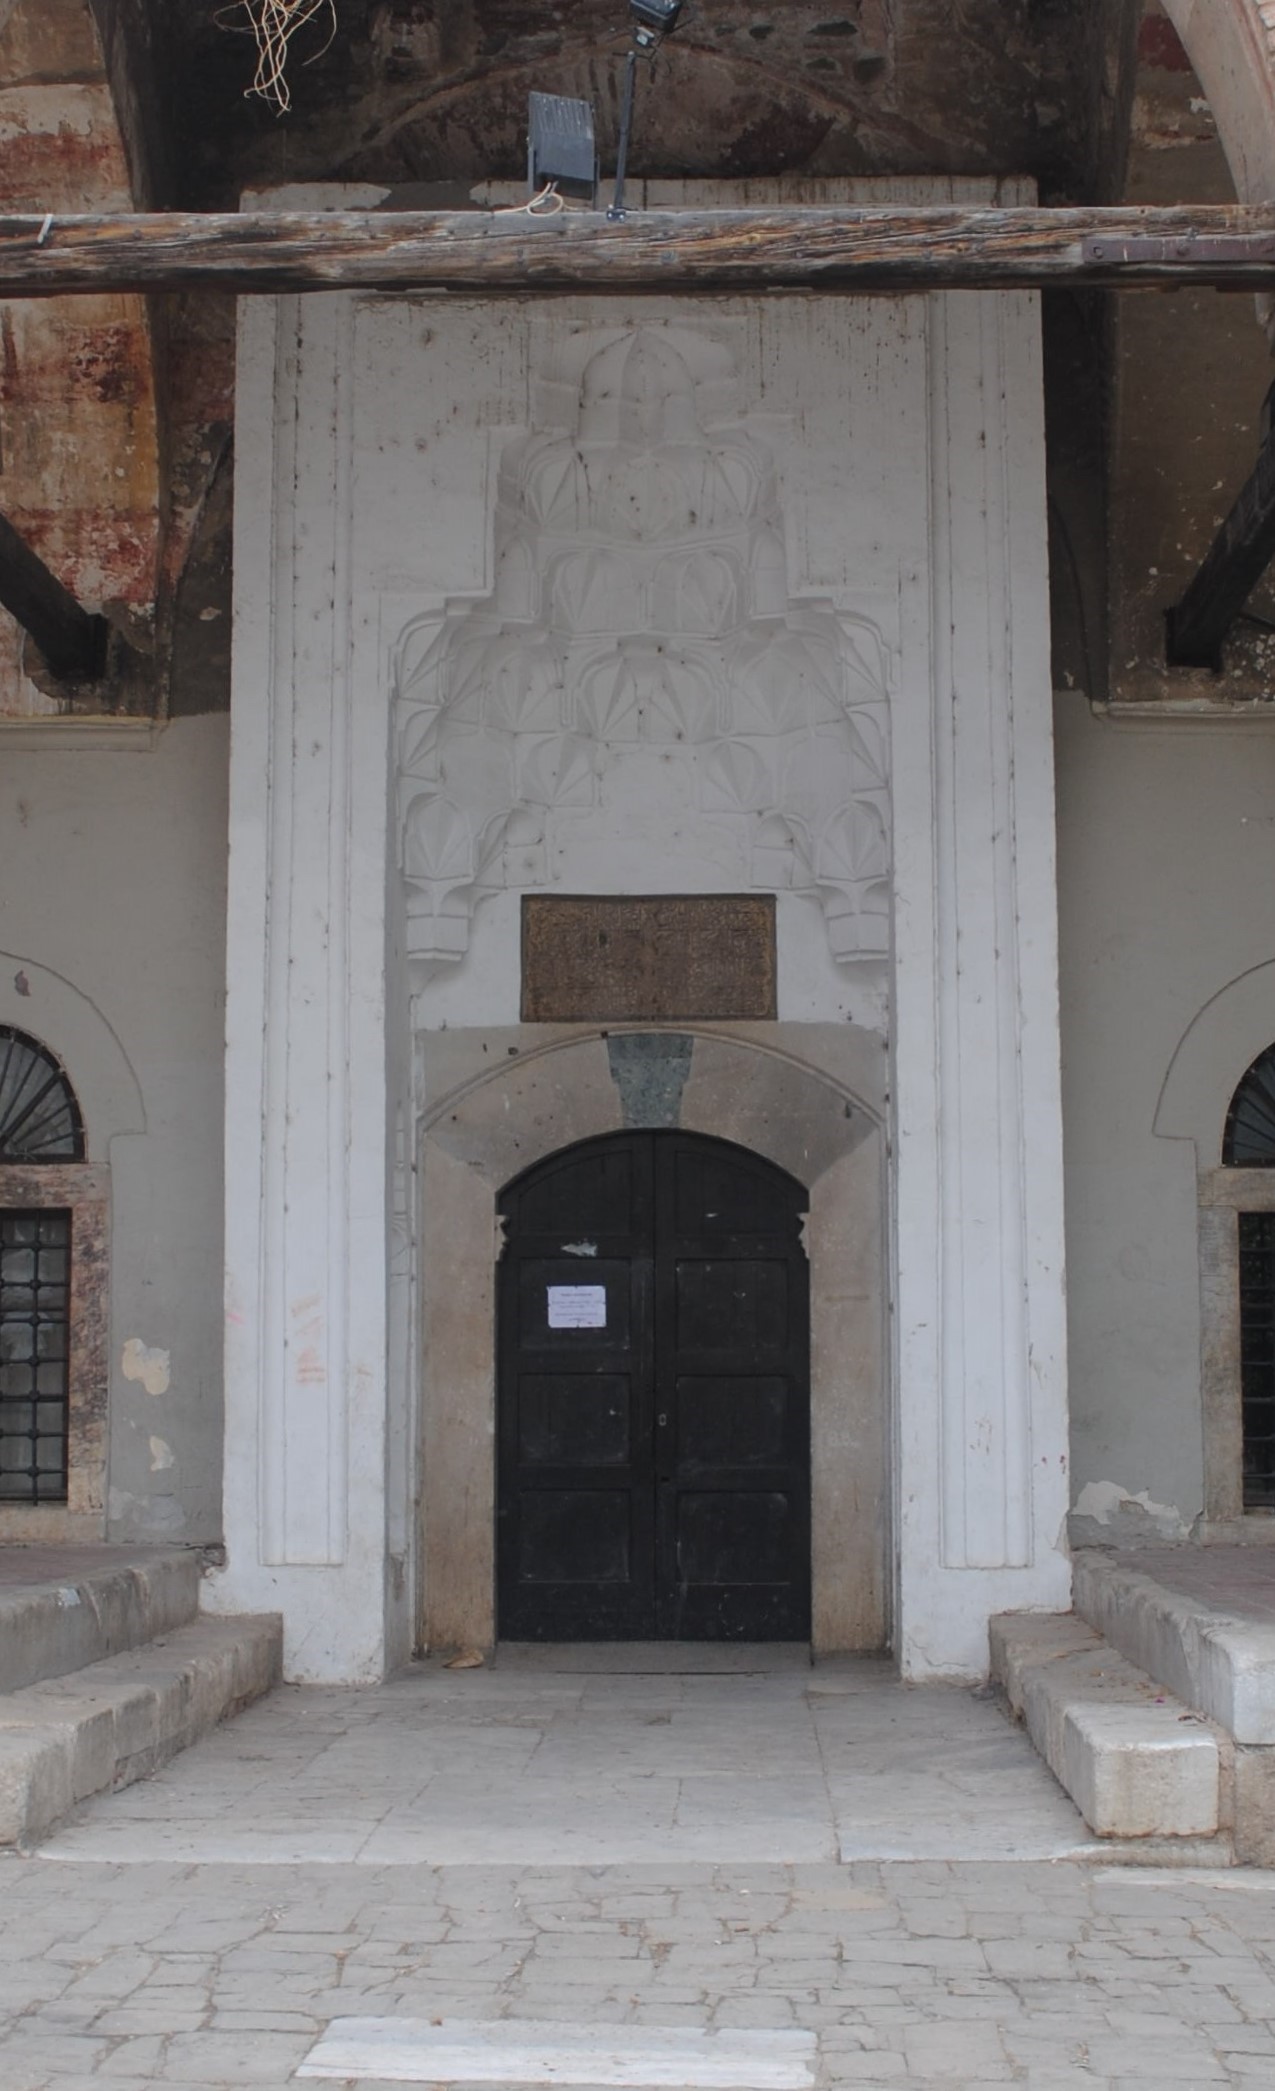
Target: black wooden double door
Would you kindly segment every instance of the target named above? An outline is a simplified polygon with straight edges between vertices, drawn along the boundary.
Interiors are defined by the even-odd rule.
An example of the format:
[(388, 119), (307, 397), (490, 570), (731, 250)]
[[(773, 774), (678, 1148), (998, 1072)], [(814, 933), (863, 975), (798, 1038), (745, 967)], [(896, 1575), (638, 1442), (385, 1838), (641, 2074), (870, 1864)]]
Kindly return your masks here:
[(699, 1136), (659, 1132), (614, 1135), (564, 1151), (511, 1185), (500, 1201), (506, 1235), (499, 1282), (498, 1625), (506, 1639), (805, 1640), (810, 1628), (809, 1273), (800, 1232), (807, 1197), (793, 1178), (743, 1149)]

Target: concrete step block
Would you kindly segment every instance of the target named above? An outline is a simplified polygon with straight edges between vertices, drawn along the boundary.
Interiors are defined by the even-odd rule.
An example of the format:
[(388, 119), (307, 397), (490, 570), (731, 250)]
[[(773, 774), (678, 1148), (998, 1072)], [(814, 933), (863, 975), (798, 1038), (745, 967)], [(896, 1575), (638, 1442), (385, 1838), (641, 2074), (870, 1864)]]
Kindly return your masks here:
[(65, 1580), (18, 1585), (0, 1590), (0, 1694), (12, 1693), (48, 1679), (66, 1675), (192, 1623), (198, 1615), (202, 1565), (197, 1549), (164, 1549), (123, 1555), (119, 1564), (70, 1573)]
[(1117, 1838), (1212, 1838), (1225, 1828), (1222, 1742), (1208, 1724), (1196, 1718), (1073, 1615), (1005, 1615), (990, 1621), (992, 1674), (1005, 1691), (1011, 1710), (1024, 1722), (1038, 1750), (1098, 1836)]
[(1006, 1694), (1011, 1711), (1018, 1718), (1025, 1719), (1025, 1692), (1041, 1665), (1100, 1647), (1100, 1639), (1071, 1614), (1007, 1614), (989, 1620), (992, 1676)]
[(1221, 1827), (1219, 1755), (1215, 1739), (1203, 1728), (1183, 1728), (1181, 1716), (1168, 1707), (1079, 1703), (1067, 1708), (1062, 1746), (1063, 1782), (1089, 1825), (1101, 1836), (1213, 1836)]
[(1212, 1718), (1240, 1743), (1252, 1745), (1275, 1745), (1275, 1628), (1256, 1621), (1233, 1618), (1157, 1582), (1153, 1577), (1098, 1549), (1078, 1551), (1074, 1565), (1074, 1603), (1077, 1614), (1127, 1658), (1190, 1707)]
[(0, 1698), (0, 1845), (30, 1846), (83, 1799), (141, 1779), (276, 1683), (282, 1672), (282, 1622), (277, 1616), (201, 1619), (153, 1643)]

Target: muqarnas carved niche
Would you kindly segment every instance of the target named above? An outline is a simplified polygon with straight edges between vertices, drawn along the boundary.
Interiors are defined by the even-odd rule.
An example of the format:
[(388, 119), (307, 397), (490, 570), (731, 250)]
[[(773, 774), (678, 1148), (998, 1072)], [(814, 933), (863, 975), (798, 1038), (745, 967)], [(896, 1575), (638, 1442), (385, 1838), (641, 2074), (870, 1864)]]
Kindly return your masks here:
[(827, 604), (791, 598), (777, 480), (771, 453), (739, 417), (711, 421), (697, 401), (734, 392), (721, 341), (653, 325), (612, 338), (590, 358), (577, 389), (574, 426), (533, 433), (506, 452), (499, 481), (494, 594), (412, 622), (400, 641), (396, 665), (402, 871), (406, 882), (409, 952), (417, 986), (465, 956), (476, 905), (499, 890), (803, 892), (822, 905), (833, 956), (844, 965), (878, 964), (889, 948), (888, 653), (874, 625)]

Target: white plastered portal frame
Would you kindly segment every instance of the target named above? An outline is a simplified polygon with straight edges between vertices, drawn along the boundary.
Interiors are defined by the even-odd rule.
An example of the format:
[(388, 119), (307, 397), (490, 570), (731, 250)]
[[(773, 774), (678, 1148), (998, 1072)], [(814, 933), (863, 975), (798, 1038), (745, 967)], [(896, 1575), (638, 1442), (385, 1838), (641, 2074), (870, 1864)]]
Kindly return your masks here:
[[(989, 1612), (1068, 1602), (1055, 890), (1041, 383), (1036, 301), (1024, 297), (483, 305), (330, 297), (246, 302), (241, 347), (229, 965), (227, 1568), (216, 1603), (283, 1609), (293, 1677), (373, 1677), (408, 1651), (415, 1623), (406, 1551), (435, 1461), (490, 1476), (492, 1207), (500, 1168), (448, 1152), (444, 1112), (427, 1138), (419, 1317), (401, 1255), (413, 1211), (410, 1126), (457, 1086), (525, 1117), (506, 1175), (582, 1135), (573, 1101), (476, 1080), (475, 1060), (519, 1048), (515, 920), (522, 891), (778, 893), (780, 1018), (764, 1043), (697, 1035), (695, 1055), (753, 1052), (790, 1123), (803, 1122), (802, 1086), (840, 1079), (814, 1034), (834, 1026), (889, 1062), (890, 1182), (863, 1189), (877, 1154), (870, 1083), (857, 1082), (859, 1145), (821, 1171), (785, 1162), (818, 1200), (840, 1171), (860, 1171), (824, 1230), (829, 1246), (874, 1210), (875, 1295), (867, 1253), (814, 1248), (814, 1285), (861, 1296), (885, 1368), (861, 1356), (828, 1475), (829, 1500), (867, 1510), (871, 1541), (848, 1541), (827, 1509), (819, 1645), (870, 1645), (893, 1560), (895, 1646), (906, 1675), (982, 1674)], [(425, 1540), (426, 1618), (478, 1633), (481, 1568), (458, 1526), (444, 1546), (435, 1508)], [(474, 1371), (408, 1422), (417, 1339), (425, 1387), (450, 1341)], [(473, 1280), (442, 1286), (447, 1222), (467, 1213)], [(546, 1069), (606, 1057), (595, 1031), (535, 1060)], [(490, 1478), (465, 1527), (489, 1552)], [(597, 1110), (617, 1112), (614, 1084), (598, 1073)], [(737, 1137), (777, 1153), (760, 1119)]]

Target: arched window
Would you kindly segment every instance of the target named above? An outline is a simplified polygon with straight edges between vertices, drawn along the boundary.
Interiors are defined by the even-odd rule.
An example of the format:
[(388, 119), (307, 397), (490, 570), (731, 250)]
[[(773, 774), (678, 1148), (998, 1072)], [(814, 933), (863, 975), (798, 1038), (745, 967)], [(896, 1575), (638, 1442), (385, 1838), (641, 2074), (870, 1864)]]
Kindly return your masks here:
[[(45, 1504), (67, 1501), (70, 1393), (72, 1212), (58, 1203), (37, 1202), (34, 1185), (18, 1204), (0, 1203), (0, 1503)], [(10, 1026), (0, 1027), (0, 1165), (32, 1172), (84, 1160), (85, 1142), (82, 1116), (68, 1078), (55, 1057), (36, 1040)]]
[(1238, 1167), (1275, 1167), (1275, 1049), (1274, 1045), (1267, 1048), (1252, 1065), (1235, 1091), (1228, 1113), (1224, 1135), (1223, 1156), (1224, 1165)]
[[(1241, 1210), (1237, 1212), (1238, 1237), (1243, 1471), (1243, 1499), (1245, 1510), (1275, 1509), (1275, 1211)], [(1234, 1092), (1226, 1122), (1223, 1147), (1224, 1167), (1248, 1169), (1275, 1167), (1275, 1046), (1268, 1047), (1252, 1065)]]

